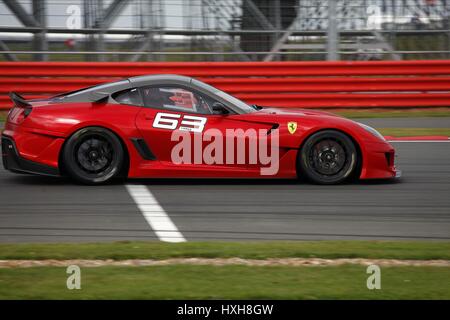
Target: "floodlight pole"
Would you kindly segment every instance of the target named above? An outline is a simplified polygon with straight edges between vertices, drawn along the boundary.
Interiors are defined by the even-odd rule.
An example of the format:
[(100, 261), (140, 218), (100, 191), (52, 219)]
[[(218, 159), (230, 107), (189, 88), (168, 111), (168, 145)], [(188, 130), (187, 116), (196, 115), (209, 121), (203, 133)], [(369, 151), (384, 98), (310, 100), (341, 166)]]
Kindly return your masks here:
[(338, 51), (339, 37), (338, 25), (337, 20), (337, 0), (328, 0), (328, 19), (327, 42), (327, 60), (332, 61), (340, 60)]
[[(48, 44), (46, 36), (46, 32), (45, 29), (47, 24), (46, 1), (40, 0), (32, 0), (32, 10), (34, 18), (39, 24), (41, 28), (41, 32), (39, 32), (34, 34), (34, 49), (37, 51), (48, 51)], [(45, 54), (34, 54), (34, 61), (47, 61), (49, 57)]]

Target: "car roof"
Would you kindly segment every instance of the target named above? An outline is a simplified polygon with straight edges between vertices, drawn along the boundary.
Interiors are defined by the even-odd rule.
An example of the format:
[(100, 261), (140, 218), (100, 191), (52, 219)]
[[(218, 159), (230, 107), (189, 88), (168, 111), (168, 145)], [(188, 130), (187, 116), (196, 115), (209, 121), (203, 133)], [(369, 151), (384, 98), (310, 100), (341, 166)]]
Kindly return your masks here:
[(184, 76), (172, 74), (158, 74), (156, 75), (151, 75), (137, 76), (128, 78), (133, 87), (137, 87), (155, 84), (160, 84), (164, 82), (176, 84), (188, 85), (192, 83), (192, 78)]
[(94, 101), (100, 98), (104, 95), (110, 95), (123, 90), (139, 87), (162, 84), (171, 85), (181, 85), (190, 86), (192, 82), (192, 78), (184, 76), (169, 74), (159, 74), (155, 75), (151, 75), (137, 76), (112, 82), (106, 83), (91, 87), (85, 88), (62, 95), (64, 102), (83, 102)]

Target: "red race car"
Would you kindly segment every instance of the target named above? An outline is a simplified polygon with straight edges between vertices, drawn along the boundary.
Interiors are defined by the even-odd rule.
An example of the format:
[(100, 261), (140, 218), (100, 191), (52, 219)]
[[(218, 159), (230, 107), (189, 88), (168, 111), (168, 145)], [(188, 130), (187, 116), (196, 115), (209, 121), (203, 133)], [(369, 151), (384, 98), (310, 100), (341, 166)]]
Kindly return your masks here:
[(10, 93), (14, 106), (9, 113), (2, 136), (3, 166), (10, 171), (51, 175), (66, 175), (86, 184), (100, 184), (117, 177), (144, 178), (162, 177), (245, 178), (292, 178), (303, 177), (318, 184), (336, 184), (352, 179), (395, 178), (401, 174), (394, 165), (394, 148), (373, 128), (329, 113), (309, 110), (274, 108), (249, 105), (230, 95), (196, 79), (174, 75), (152, 75), (131, 78), (58, 95), (48, 99), (27, 101), (17, 94)]

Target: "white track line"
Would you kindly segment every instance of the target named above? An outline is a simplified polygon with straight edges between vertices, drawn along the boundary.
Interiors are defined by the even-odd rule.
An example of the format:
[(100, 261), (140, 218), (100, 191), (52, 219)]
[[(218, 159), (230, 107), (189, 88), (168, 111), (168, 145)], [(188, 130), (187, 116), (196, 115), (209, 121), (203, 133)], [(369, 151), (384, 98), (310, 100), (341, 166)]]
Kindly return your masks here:
[(137, 205), (146, 220), (152, 229), (161, 241), (170, 242), (185, 242), (186, 240), (177, 228), (165, 211), (160, 205), (156, 199), (146, 186), (142, 185), (126, 185), (127, 190)]
[(393, 143), (449, 143), (450, 141), (450, 140), (388, 140), (388, 142)]

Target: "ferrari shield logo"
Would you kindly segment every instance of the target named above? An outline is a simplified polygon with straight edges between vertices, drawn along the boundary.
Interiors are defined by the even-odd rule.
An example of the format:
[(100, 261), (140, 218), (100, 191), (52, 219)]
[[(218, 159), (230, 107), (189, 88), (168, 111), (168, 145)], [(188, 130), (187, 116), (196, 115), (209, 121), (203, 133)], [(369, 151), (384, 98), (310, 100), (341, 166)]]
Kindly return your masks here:
[(287, 123), (288, 130), (290, 134), (294, 134), (297, 129), (297, 122), (288, 122), (288, 125)]

